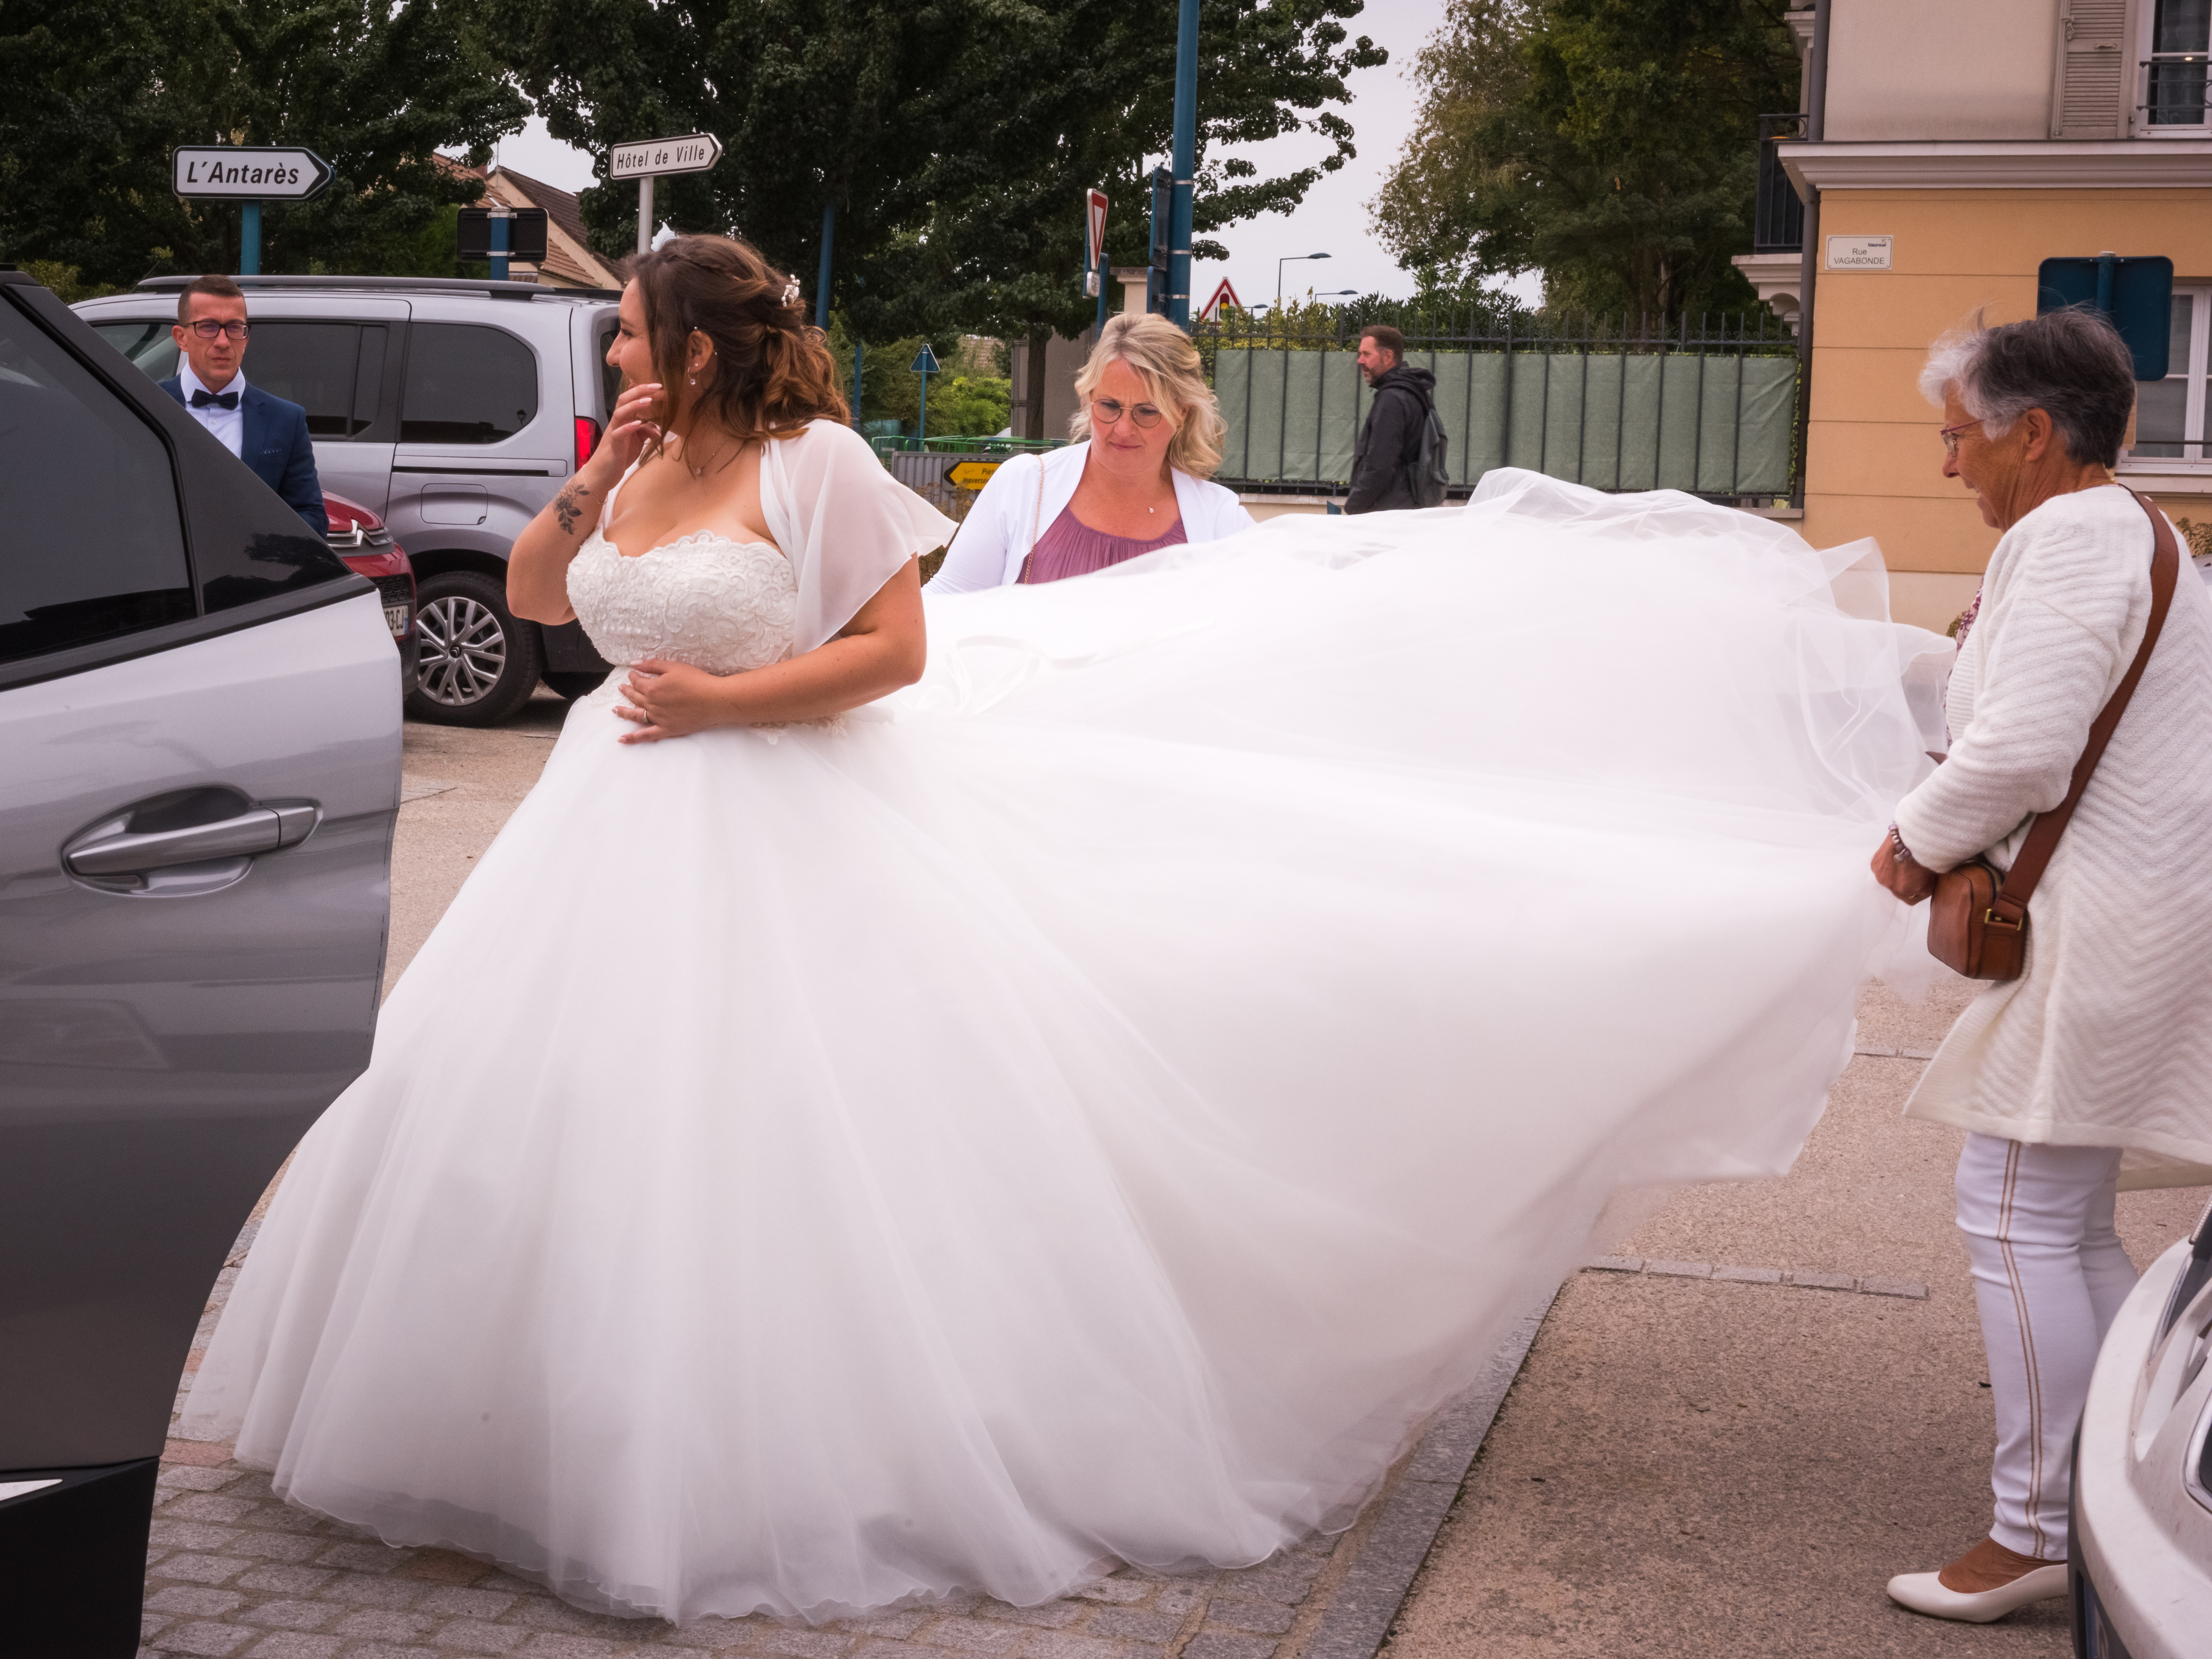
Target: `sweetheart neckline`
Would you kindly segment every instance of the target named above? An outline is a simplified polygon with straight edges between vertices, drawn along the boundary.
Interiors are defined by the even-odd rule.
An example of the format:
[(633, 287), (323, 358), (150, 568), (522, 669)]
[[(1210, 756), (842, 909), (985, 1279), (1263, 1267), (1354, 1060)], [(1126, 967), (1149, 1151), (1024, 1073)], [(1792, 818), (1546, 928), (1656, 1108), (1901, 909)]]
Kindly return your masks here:
[(599, 527), (595, 527), (593, 533), (617, 558), (625, 562), (643, 561), (658, 553), (693, 543), (711, 539), (723, 542), (734, 548), (763, 548), (788, 566), (789, 559), (774, 542), (757, 539), (740, 540), (711, 530), (696, 532), (656, 545), (637, 555), (628, 555)]

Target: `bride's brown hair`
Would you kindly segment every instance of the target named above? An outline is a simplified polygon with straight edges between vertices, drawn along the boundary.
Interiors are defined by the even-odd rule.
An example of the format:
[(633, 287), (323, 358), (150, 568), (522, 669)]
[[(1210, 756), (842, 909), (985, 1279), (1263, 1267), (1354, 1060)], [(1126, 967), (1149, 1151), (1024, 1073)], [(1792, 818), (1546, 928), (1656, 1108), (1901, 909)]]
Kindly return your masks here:
[(838, 387), (835, 362), (822, 331), (808, 324), (796, 283), (772, 267), (754, 247), (737, 240), (702, 234), (678, 236), (630, 262), (629, 275), (639, 285), (654, 374), (667, 393), (671, 412), (687, 407), (678, 394), (690, 392), (684, 364), (689, 338), (695, 331), (705, 334), (715, 350), (709, 381), (691, 398), (688, 411), (713, 418), (741, 441), (791, 434), (817, 417), (848, 422), (848, 404)]

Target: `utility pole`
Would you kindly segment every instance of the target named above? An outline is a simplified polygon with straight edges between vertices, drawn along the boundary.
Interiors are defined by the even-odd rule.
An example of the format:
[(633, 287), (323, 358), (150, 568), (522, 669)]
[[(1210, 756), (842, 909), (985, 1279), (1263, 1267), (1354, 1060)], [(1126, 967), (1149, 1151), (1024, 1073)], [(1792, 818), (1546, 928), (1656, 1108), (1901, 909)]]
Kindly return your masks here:
[(832, 252), (836, 216), (836, 205), (834, 198), (825, 203), (823, 221), (821, 250), (817, 278), (817, 297), (815, 319), (817, 326), (826, 331), (830, 318), (830, 288), (832, 270)]
[(1171, 226), (1169, 253), (1168, 316), (1186, 331), (1190, 325), (1191, 247), (1193, 234), (1198, 51), (1200, 9), (1199, 0), (1180, 0), (1176, 86), (1173, 118)]

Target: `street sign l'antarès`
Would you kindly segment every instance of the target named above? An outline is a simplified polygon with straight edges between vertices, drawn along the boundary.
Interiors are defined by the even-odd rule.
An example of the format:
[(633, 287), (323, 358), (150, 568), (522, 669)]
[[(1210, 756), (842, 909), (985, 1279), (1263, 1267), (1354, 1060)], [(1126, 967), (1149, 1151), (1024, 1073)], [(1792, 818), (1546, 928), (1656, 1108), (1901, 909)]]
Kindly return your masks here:
[(945, 476), (948, 483), (957, 488), (979, 491), (1003, 463), (996, 461), (983, 461), (969, 460), (957, 463), (950, 467)]
[(617, 179), (704, 171), (714, 167), (723, 151), (719, 140), (710, 134), (692, 134), (616, 145), (610, 153), (610, 179)]
[(296, 147), (181, 146), (172, 152), (173, 186), (178, 197), (190, 198), (302, 200), (314, 196), (327, 185), (333, 173), (328, 163), (311, 150)]

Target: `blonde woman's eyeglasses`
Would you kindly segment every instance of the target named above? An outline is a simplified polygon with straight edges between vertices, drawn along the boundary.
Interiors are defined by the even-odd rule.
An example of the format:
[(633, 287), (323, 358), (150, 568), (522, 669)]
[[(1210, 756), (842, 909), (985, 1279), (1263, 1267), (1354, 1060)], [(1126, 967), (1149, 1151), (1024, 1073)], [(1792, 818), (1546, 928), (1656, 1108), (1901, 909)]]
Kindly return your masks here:
[(1164, 410), (1154, 405), (1146, 403), (1126, 407), (1115, 398), (1095, 398), (1089, 404), (1092, 424), (1100, 427), (1109, 427), (1120, 422), (1126, 415), (1140, 429), (1148, 430), (1157, 426), (1164, 417)]
[(1959, 451), (1959, 434), (1982, 424), (1979, 419), (1940, 429), (1939, 435), (1942, 440), (1948, 456), (1955, 458)]

